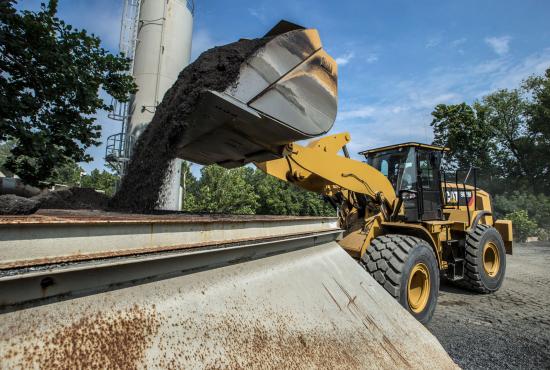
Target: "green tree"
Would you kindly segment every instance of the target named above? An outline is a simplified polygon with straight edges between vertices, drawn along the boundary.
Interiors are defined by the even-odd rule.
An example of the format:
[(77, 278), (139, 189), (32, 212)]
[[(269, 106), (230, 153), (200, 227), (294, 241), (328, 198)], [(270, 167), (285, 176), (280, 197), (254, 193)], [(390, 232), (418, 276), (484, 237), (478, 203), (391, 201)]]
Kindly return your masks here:
[(112, 55), (100, 46), (100, 39), (84, 30), (75, 29), (56, 17), (57, 0), (50, 0), (47, 5), (43, 4), (39, 12), (25, 11), (17, 12), (14, 7), (15, 0), (0, 1), (0, 141), (13, 140), (14, 146), (4, 165), (29, 184), (37, 185), (51, 177), (55, 167), (70, 162), (91, 161), (91, 157), (85, 153), (87, 147), (99, 144), (101, 126), (96, 124), (94, 114), (100, 109), (108, 111), (113, 109), (98, 96), (99, 88), (103, 89), (117, 100), (126, 101), (129, 94), (136, 90), (132, 77), (123, 73), (129, 68), (129, 60), (120, 55)]
[(538, 231), (537, 223), (529, 218), (527, 211), (523, 210), (518, 210), (505, 215), (505, 218), (511, 220), (513, 225), (514, 239), (518, 241), (522, 242), (526, 241), (527, 237), (536, 235)]
[(550, 197), (543, 194), (535, 195), (529, 192), (519, 191), (513, 191), (515, 192), (495, 196), (493, 204), (497, 217), (502, 217), (507, 214), (522, 210), (525, 210), (528, 214), (529, 218), (535, 221), (539, 227), (550, 230)]
[(432, 113), (433, 119), (431, 124), (434, 132), (434, 144), (446, 147), (450, 149), (447, 159), (447, 164), (448, 169), (466, 168), (470, 166), (475, 166), (490, 170), (491, 162), (489, 157), (488, 148), (491, 144), (491, 139), (486, 122), (486, 109), (481, 103), (475, 103), (471, 106), (465, 103), (460, 104), (452, 105), (439, 104)]
[(255, 193), (252, 185), (246, 181), (246, 168), (239, 168), (228, 170), (216, 165), (203, 167), (201, 171), (201, 177), (198, 183), (198, 187), (196, 201), (197, 210), (212, 213), (247, 214), (254, 214), (258, 204), (258, 197)]
[(482, 179), (479, 185), (492, 192), (503, 192), (523, 188), (535, 193), (550, 192), (548, 185), (550, 155), (547, 146), (547, 134), (534, 130), (533, 118), (529, 119), (529, 112), (537, 110), (532, 106), (540, 107), (541, 103), (536, 100), (530, 101), (533, 90), (522, 89), (499, 90), (470, 105), (463, 103), (455, 105), (438, 105), (432, 113), (433, 119), (432, 124), (434, 131), (434, 144), (446, 146), (452, 149), (447, 157), (447, 165), (452, 169), (473, 166), (481, 168)]
[(532, 150), (530, 154), (531, 164), (541, 175), (538, 182), (542, 183), (543, 190), (550, 195), (550, 68), (548, 68), (543, 76), (532, 76), (525, 81), (523, 87), (527, 92), (531, 98), (526, 108), (526, 112), (528, 127), (531, 134), (531, 143), (533, 143)]
[(187, 161), (183, 161), (181, 167), (181, 174), (180, 183), (183, 191), (182, 198), (182, 210), (191, 212), (198, 211), (197, 199), (198, 187), (198, 181), (191, 171), (192, 163)]
[(291, 185), (266, 174), (259, 170), (255, 170), (249, 177), (249, 181), (253, 185), (255, 193), (258, 195), (258, 206), (255, 212), (256, 214), (271, 215), (300, 215), (301, 206), (297, 201), (296, 191), (292, 189)]
[(274, 177), (268, 175), (257, 169), (254, 171), (250, 168), (250, 182), (253, 186), (256, 193), (259, 197), (258, 201), (259, 205), (256, 211), (257, 214), (280, 215), (324, 216), (335, 216), (335, 209), (318, 194), (304, 190), (292, 184), (280, 180)]
[(81, 181), (81, 187), (87, 187), (102, 191), (108, 196), (113, 196), (116, 184), (119, 179), (116, 175), (104, 170), (100, 171), (97, 169), (93, 169), (90, 174), (82, 176)]
[(13, 148), (13, 143), (9, 142), (3, 142), (1, 143), (0, 144), (0, 169), (3, 167), (9, 156), (12, 148)]
[[(504, 89), (488, 95), (483, 98), (483, 103), (487, 110), (487, 129), (491, 137), (492, 146), (489, 152), (493, 167), (497, 171), (499, 178), (508, 179), (517, 179), (510, 184), (523, 187), (530, 184), (532, 190), (536, 191), (535, 186), (540, 176), (537, 166), (533, 165), (533, 155), (537, 148), (532, 142), (532, 134), (528, 128), (525, 116), (528, 101), (519, 89), (509, 90)], [(529, 183), (525, 181), (528, 177)]]
[(79, 186), (84, 170), (76, 163), (72, 161), (68, 161), (64, 163), (55, 167), (52, 171), (51, 175), (45, 182), (52, 184), (57, 184), (69, 186)]
[(244, 214), (315, 216), (335, 216), (335, 209), (318, 194), (306, 191), (286, 182), (277, 179), (249, 166), (236, 169), (228, 170), (218, 166), (203, 167), (201, 171), (201, 178), (197, 180), (191, 172), (189, 163), (185, 162), (182, 165), (182, 185), (184, 176), (186, 180), (186, 194), (184, 198), (183, 210), (193, 212), (229, 213)]
[(299, 189), (299, 191), (302, 195), (300, 200), (301, 208), (300, 215), (307, 216), (329, 216), (334, 217), (336, 213), (335, 209), (319, 195), (315, 193)]

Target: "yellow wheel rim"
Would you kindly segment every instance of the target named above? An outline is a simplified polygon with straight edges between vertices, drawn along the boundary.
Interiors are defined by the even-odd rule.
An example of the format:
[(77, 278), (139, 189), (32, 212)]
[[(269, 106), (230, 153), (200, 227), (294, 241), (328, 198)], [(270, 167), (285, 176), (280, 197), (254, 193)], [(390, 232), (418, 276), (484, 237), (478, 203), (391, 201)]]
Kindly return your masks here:
[(485, 245), (483, 249), (483, 267), (485, 271), (488, 276), (493, 277), (497, 275), (499, 271), (500, 267), (500, 257), (498, 249), (496, 245), (492, 241), (488, 241)]
[(430, 294), (430, 274), (426, 265), (422, 263), (418, 263), (413, 268), (409, 277), (407, 290), (408, 296), (408, 303), (411, 310), (415, 313), (420, 313), (426, 308)]

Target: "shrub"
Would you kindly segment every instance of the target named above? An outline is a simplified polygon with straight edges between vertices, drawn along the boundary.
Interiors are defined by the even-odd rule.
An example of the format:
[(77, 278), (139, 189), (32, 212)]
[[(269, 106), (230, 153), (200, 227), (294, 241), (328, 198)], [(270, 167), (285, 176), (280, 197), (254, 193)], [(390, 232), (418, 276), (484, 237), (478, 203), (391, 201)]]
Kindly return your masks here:
[(550, 228), (550, 197), (543, 194), (534, 195), (533, 193), (514, 191), (516, 192), (495, 196), (493, 204), (496, 216), (500, 218), (504, 215), (512, 213), (521, 210), (526, 210), (530, 218), (537, 223), (539, 227), (549, 230)]
[(537, 236), (540, 241), (549, 241), (550, 239), (550, 230), (542, 228), (539, 228), (536, 234)]
[(527, 238), (527, 237), (536, 235), (538, 230), (538, 226), (536, 222), (529, 218), (528, 212), (524, 210), (517, 210), (512, 212), (505, 215), (505, 218), (511, 220), (513, 224), (513, 228), (514, 236), (517, 241), (524, 242)]

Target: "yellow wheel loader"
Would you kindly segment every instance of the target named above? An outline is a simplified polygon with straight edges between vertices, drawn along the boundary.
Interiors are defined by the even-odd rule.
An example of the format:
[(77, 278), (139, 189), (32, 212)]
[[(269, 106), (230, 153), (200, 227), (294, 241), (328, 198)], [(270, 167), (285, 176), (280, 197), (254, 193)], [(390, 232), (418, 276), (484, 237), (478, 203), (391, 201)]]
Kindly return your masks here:
[[(507, 253), (512, 254), (512, 237), (511, 220), (494, 220), (490, 195), (475, 186), (476, 169), (469, 170), (460, 183), (455, 173), (455, 181), (449, 181), (439, 168), (444, 148), (416, 143), (401, 144), (365, 151), (366, 163), (349, 158), (346, 154), (338, 156), (338, 150), (347, 153), (345, 145), (351, 138), (345, 133), (321, 138), (303, 147), (295, 143), (287, 146), (288, 153), (284, 158), (255, 164), (266, 173), (304, 188), (324, 195), (338, 210), (339, 224), (346, 231), (339, 243), (352, 257), (356, 258), (375, 279), (414, 316), (423, 323), (428, 322), (433, 314), (437, 300), (440, 277), (481, 293), (493, 292), (499, 289), (504, 278)], [(474, 186), (465, 183), (469, 176), (473, 177)]]
[(189, 118), (196, 121), (179, 146), (177, 156), (206, 165), (215, 163), (228, 168), (253, 163), (267, 174), (322, 195), (337, 209), (340, 227), (345, 231), (339, 244), (367, 270), (402, 306), (423, 323), (429, 322), (436, 306), (440, 277), (481, 293), (495, 292), (502, 285), (506, 267), (506, 254), (512, 254), (512, 226), (509, 220), (496, 220), (493, 214), (490, 196), (475, 185), (476, 170), (469, 170), (459, 182), (459, 172), (449, 179), (439, 169), (445, 148), (415, 143), (408, 143), (364, 151), (366, 162), (350, 158), (346, 145), (351, 139), (347, 133), (326, 136), (302, 146), (298, 141), (326, 134), (335, 122), (337, 107), (337, 64), (323, 49), (317, 30), (282, 22), (266, 35), (270, 38), (266, 44), (242, 64), (237, 82), (224, 91), (202, 91), (195, 113)]

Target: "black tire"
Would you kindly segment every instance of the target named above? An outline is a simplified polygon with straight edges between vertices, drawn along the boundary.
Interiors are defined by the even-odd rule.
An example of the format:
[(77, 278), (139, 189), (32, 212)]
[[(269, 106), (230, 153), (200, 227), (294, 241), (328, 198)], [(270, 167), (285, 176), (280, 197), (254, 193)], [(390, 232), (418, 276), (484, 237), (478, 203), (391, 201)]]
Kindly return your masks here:
[[(419, 321), (424, 324), (429, 322), (436, 308), (440, 282), (438, 265), (436, 257), (431, 247), (423, 240), (415, 237), (393, 234), (375, 238), (368, 247), (366, 252), (361, 259), (361, 263), (370, 274), (406, 309)], [(424, 266), (429, 273), (429, 291), (424, 308), (419, 312), (415, 312), (409, 302), (408, 287), (411, 272), (420, 264)]]
[[(464, 279), (458, 283), (459, 285), (471, 290), (481, 293), (489, 293), (497, 291), (501, 286), (504, 279), (506, 267), (506, 253), (502, 237), (496, 229), (488, 225), (480, 224), (474, 230), (467, 234), (466, 238), (465, 265), (465, 272)], [(493, 276), (488, 273), (484, 267), (483, 263), (484, 253), (484, 248), (487, 243), (492, 243), (497, 248), (499, 256), (499, 267), (497, 272), (493, 272)]]

